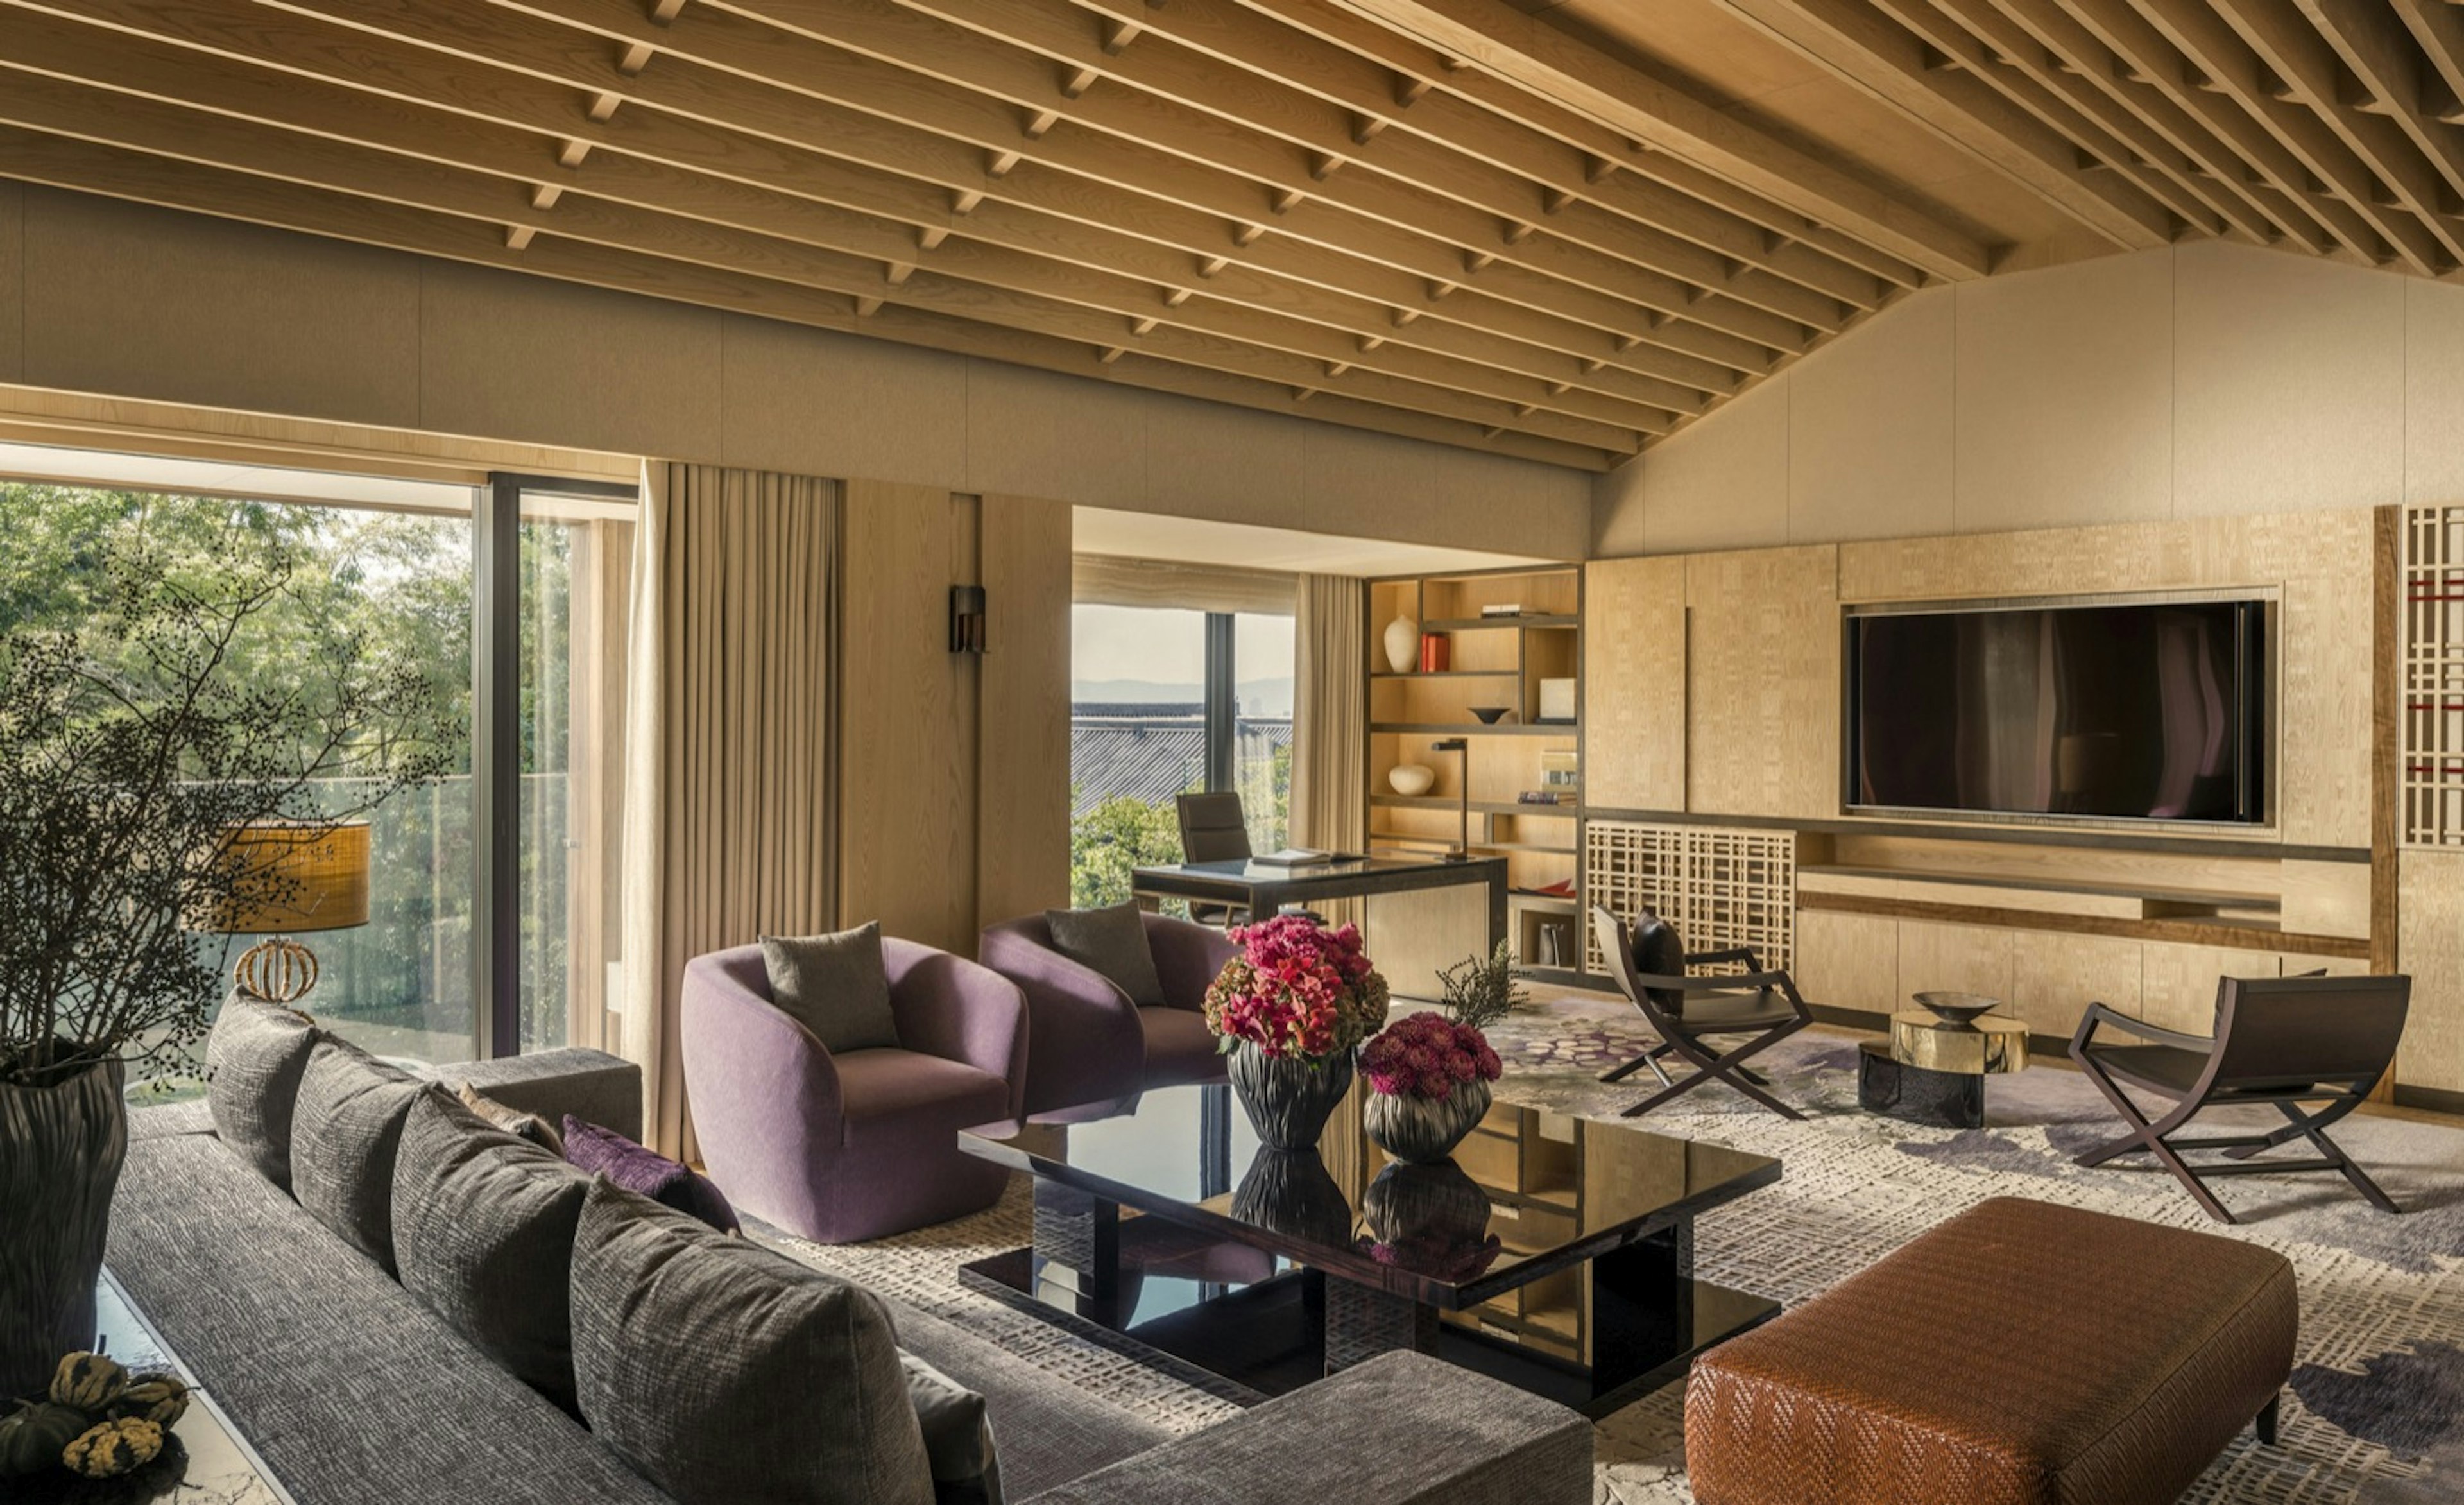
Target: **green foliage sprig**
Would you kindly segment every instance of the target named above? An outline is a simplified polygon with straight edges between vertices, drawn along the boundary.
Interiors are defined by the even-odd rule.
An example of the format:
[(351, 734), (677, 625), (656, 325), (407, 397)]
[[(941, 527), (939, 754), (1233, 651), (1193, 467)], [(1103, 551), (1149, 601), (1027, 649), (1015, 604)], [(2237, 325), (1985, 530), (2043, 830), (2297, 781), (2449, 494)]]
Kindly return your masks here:
[(1439, 971), (1443, 1003), (1450, 1017), (1458, 1024), (1480, 1029), (1505, 1017), (1513, 1007), (1528, 1002), (1528, 993), (1521, 984), (1522, 974), (1507, 941), (1502, 940), (1489, 957), (1472, 956)]

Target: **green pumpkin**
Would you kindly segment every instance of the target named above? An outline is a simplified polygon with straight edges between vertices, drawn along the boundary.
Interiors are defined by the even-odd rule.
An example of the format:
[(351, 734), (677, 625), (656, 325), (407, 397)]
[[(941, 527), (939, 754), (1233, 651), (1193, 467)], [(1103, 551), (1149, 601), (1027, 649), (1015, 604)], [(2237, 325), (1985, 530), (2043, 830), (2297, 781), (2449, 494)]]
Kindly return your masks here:
[(155, 1459), (164, 1444), (164, 1430), (154, 1423), (135, 1418), (100, 1423), (75, 1438), (64, 1450), (62, 1460), (71, 1471), (93, 1479), (110, 1478), (129, 1472)]
[(91, 1418), (73, 1407), (50, 1403), (32, 1403), (0, 1420), (0, 1477), (23, 1476), (61, 1467), (66, 1447), (91, 1426)]
[(133, 1417), (148, 1421), (167, 1429), (175, 1425), (184, 1415), (188, 1404), (188, 1387), (177, 1377), (165, 1372), (151, 1372), (132, 1376), (109, 1408), (113, 1420)]
[(128, 1381), (126, 1371), (119, 1362), (99, 1354), (81, 1352), (68, 1355), (59, 1363), (50, 1387), (50, 1401), (94, 1413), (103, 1412), (116, 1400)]

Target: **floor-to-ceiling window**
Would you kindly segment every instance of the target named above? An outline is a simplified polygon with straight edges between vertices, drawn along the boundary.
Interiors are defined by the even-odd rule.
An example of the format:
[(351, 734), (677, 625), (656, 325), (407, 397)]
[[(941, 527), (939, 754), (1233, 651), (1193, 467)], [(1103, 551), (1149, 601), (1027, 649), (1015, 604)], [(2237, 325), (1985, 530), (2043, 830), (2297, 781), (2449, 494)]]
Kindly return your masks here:
[[(234, 682), (273, 675), (346, 631), (368, 662), (405, 670), (429, 684), (436, 723), (452, 731), (438, 775), (373, 798), (372, 779), (319, 779), (312, 795), (320, 812), (367, 820), (369, 862), (366, 923), (295, 936), (314, 953), (319, 975), (299, 1005), (334, 1030), (383, 1054), (440, 1061), (600, 1039), (613, 964), (621, 730), (632, 505), (612, 488), (530, 483), (518, 489), (518, 563), (510, 590), (490, 590), (475, 559), (488, 491), (469, 485), (258, 469), (0, 445), (0, 639), (26, 630), (75, 628), (99, 610), (109, 571), (143, 551), (207, 581), (244, 567), (278, 570), (282, 587), (238, 627), (220, 673)], [(509, 920), (490, 921), (490, 844), (480, 839), (474, 781), (496, 764), (517, 770), (518, 794), (495, 865)], [(473, 704), (476, 646), (505, 641), (519, 708), (490, 742)], [(260, 937), (199, 933), (195, 942), (223, 966)], [(516, 984), (514, 1002), (497, 1004), (485, 954), (492, 938)]]
[(1117, 902), (1128, 896), (1131, 868), (1178, 860), (1180, 853), (1175, 801), (1179, 793), (1214, 788), (1240, 792), (1254, 851), (1272, 852), (1287, 844), (1294, 627), (1289, 613), (1082, 602), (1073, 609), (1072, 720), (1072, 903), (1083, 906)]

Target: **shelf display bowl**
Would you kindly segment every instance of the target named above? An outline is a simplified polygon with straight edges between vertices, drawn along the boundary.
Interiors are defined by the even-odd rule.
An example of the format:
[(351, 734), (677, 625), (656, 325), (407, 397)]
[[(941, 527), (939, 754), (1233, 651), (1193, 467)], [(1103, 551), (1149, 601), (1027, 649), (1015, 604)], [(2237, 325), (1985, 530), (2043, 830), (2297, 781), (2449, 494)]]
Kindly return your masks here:
[(1391, 787), (1398, 794), (1411, 797), (1426, 794), (1434, 786), (1436, 775), (1432, 768), (1419, 764), (1400, 764), (1390, 770), (1388, 777)]
[(2000, 1007), (2000, 1000), (1976, 994), (1952, 991), (1925, 991), (1913, 994), (1913, 1001), (1947, 1024), (1966, 1025)]
[(1483, 725), (1496, 725), (1508, 713), (1509, 707), (1496, 706), (1492, 707), (1470, 707), (1470, 712)]

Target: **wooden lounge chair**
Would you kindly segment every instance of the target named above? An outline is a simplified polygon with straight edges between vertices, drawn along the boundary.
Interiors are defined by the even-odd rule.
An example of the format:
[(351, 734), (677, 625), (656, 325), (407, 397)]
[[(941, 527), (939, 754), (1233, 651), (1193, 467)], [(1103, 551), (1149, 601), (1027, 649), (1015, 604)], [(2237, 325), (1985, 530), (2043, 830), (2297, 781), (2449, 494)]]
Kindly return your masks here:
[[(1595, 935), (1619, 985), (1661, 1039), (1661, 1045), (1599, 1077), (1613, 1083), (1647, 1067), (1661, 1082), (1662, 1090), (1621, 1112), (1635, 1118), (1716, 1078), (1784, 1117), (1802, 1119), (1803, 1113), (1768, 1093), (1769, 1081), (1744, 1065), (1747, 1060), (1814, 1022), (1811, 1010), (1786, 971), (1764, 969), (1756, 954), (1745, 946), (1686, 955), (1672, 926), (1646, 914), (1645, 940), (1655, 970), (1645, 972), (1638, 963), (1634, 927), (1602, 907), (1592, 911)], [(1672, 1055), (1697, 1068), (1683, 1079), (1672, 1080), (1661, 1062)], [(1744, 973), (1693, 974), (1691, 967), (1743, 963)], [(1704, 1042), (1713, 1037), (1749, 1037), (1723, 1053)]]

